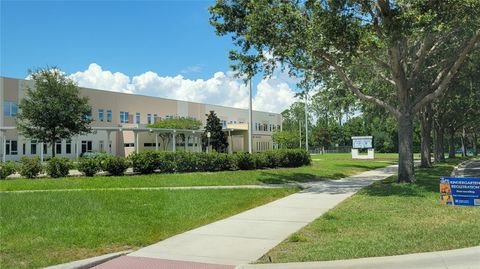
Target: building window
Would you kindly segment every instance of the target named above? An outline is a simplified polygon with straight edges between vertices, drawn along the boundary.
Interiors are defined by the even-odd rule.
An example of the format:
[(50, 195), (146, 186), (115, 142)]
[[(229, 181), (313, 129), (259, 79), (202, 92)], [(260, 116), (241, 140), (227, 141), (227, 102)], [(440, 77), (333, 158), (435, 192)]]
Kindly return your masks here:
[(129, 121), (129, 112), (127, 112), (121, 111), (120, 114), (120, 123), (128, 123)]
[(6, 155), (17, 155), (18, 153), (18, 145), (16, 140), (6, 140)]
[(12, 117), (16, 116), (18, 111), (18, 107), (17, 103), (8, 101), (4, 101), (4, 116), (8, 117)]
[(93, 119), (92, 114), (92, 110), (91, 110), (86, 114), (84, 116), (85, 120), (91, 121)]
[(23, 143), (22, 152), (23, 155), (26, 155), (26, 145), (27, 144)]
[(141, 114), (137, 112), (136, 115), (136, 124), (140, 124)]
[(99, 142), (99, 152), (105, 152), (104, 146), (104, 142), (105, 141), (101, 140)]
[(155, 145), (155, 143), (144, 143), (144, 147), (154, 147)]
[(58, 154), (62, 154), (62, 146), (61, 141), (57, 141), (55, 145), (55, 153)]
[(220, 120), (220, 122), (222, 126), (222, 128), (226, 128), (227, 124), (228, 123), (224, 120)]
[(99, 109), (98, 112), (98, 120), (101, 122), (105, 121), (104, 120), (104, 111), (103, 109)]
[(47, 154), (47, 144), (45, 143), (43, 143), (43, 154)]
[(66, 143), (66, 154), (71, 154), (72, 150), (71, 151), (72, 147), (71, 148), (72, 144), (71, 145), (72, 141), (71, 140), (67, 140)]
[(90, 152), (92, 151), (92, 141), (82, 141), (81, 146), (81, 153)]
[(134, 147), (134, 143), (126, 143), (125, 142), (124, 147)]
[(155, 125), (158, 121), (158, 115), (156, 114), (155, 113), (153, 117), (154, 123)]
[(150, 124), (151, 124), (151, 114), (147, 114), (147, 123)]
[(111, 110), (107, 110), (106, 121), (108, 122), (112, 122), (112, 112)]
[(30, 154), (32, 155), (36, 155), (37, 153), (37, 142), (34, 140), (33, 139), (30, 143)]

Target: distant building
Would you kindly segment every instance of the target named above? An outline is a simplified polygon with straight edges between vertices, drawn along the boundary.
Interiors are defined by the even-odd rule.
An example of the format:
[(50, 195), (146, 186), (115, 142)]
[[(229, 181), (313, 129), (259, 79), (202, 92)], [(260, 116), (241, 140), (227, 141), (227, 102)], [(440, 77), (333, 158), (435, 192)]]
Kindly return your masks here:
[[(248, 151), (248, 113), (247, 109), (242, 109), (161, 98), (85, 88), (80, 87), (81, 94), (88, 97), (92, 109), (91, 114), (93, 121), (91, 125), (94, 132), (87, 135), (75, 137), (68, 141), (58, 141), (55, 147), (57, 156), (76, 157), (85, 152), (105, 152), (120, 156), (126, 156), (132, 152), (146, 149), (155, 150), (177, 150), (202, 151), (200, 136), (203, 131), (150, 129), (146, 126), (173, 116), (197, 118), (205, 125), (207, 113), (212, 110), (216, 112), (229, 136), (229, 152)], [(16, 129), (15, 122), (19, 102), (25, 94), (25, 85), (33, 85), (32, 81), (0, 77), (0, 109), (2, 113), (0, 117), (0, 160), (17, 160), (23, 156), (43, 156), (51, 155), (51, 147), (39, 141), (31, 141), (20, 135)], [(282, 114), (253, 111), (253, 151), (260, 151), (273, 149), (272, 132), (282, 128)], [(158, 137), (159, 133), (170, 134), (168, 141), (164, 141)], [(186, 142), (179, 138), (179, 134), (185, 134)]]

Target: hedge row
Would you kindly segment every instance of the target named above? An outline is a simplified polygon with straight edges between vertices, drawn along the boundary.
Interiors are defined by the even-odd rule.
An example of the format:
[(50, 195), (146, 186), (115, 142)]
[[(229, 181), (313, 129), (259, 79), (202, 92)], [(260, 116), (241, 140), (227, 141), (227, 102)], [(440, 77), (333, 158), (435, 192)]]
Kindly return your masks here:
[(164, 152), (146, 151), (133, 154), (129, 156), (134, 171), (139, 173), (146, 174), (152, 173), (157, 171), (165, 173), (180, 172), (213, 171), (238, 170), (246, 170), (283, 167), (297, 167), (311, 164), (310, 154), (304, 150), (289, 149), (291, 150), (284, 150), (268, 151), (251, 154), (242, 152), (234, 154), (219, 153), (187, 152), (182, 151), (178, 152)]
[(18, 163), (12, 162), (0, 163), (0, 179), (3, 179), (12, 174), (18, 172), (23, 176), (29, 178), (34, 178), (44, 171), (51, 177), (55, 178), (67, 176), (70, 169), (75, 168), (87, 176), (92, 176), (101, 171), (105, 171), (112, 175), (123, 175), (128, 167), (132, 167), (135, 172), (142, 174), (148, 174), (156, 172), (168, 173), (179, 172), (214, 171), (239, 170), (246, 170), (270, 168), (285, 167), (297, 167), (311, 164), (311, 159), (309, 154), (306, 150), (292, 149), (286, 149), (249, 154), (244, 152), (233, 154), (220, 153), (188, 152), (183, 151), (171, 152), (165, 152), (145, 151), (138, 153), (134, 153), (127, 158), (105, 155), (100, 155), (88, 158), (80, 158), (75, 166), (68, 158), (56, 157), (48, 159), (45, 166), (42, 165), (38, 157), (29, 158), (24, 156)]

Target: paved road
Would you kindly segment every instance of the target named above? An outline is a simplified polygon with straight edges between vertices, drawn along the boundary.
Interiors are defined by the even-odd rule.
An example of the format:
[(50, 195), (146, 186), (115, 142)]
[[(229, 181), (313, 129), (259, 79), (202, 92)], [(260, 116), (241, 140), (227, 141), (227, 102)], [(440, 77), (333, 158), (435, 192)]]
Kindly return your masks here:
[(93, 267), (97, 269), (150, 268), (230, 268), (255, 261), (268, 251), (297, 231), (364, 187), (394, 174), (397, 170), (397, 165), (369, 171), (350, 177), (339, 180), (318, 182), (310, 184), (308, 189), (302, 191), (267, 204), (193, 230), (177, 235), (124, 256)]
[(480, 158), (479, 159), (469, 161), (465, 164), (460, 166), (455, 170), (453, 174), (456, 176), (467, 177), (480, 177)]

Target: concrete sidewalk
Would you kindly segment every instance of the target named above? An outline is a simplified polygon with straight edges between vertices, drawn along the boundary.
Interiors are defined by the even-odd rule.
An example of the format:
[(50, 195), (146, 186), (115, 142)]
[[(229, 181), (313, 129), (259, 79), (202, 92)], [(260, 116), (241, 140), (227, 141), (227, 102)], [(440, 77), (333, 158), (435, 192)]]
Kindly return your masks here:
[(376, 257), (356, 259), (331, 261), (315, 262), (291, 263), (267, 264), (250, 264), (237, 266), (236, 269), (354, 269), (403, 269), (407, 268), (424, 269), (480, 269), (480, 247), (469, 248), (435, 252), (419, 253), (404, 255), (381, 257)]
[[(311, 183), (307, 185), (308, 189), (259, 207), (244, 212), (231, 217), (175, 236), (133, 252), (126, 256), (112, 260), (96, 267), (97, 269), (114, 268), (140, 268), (144, 265), (153, 268), (170, 268), (166, 265), (176, 261), (177, 268), (218, 268), (218, 265), (234, 266), (249, 263), (255, 261), (290, 235), (300, 229), (362, 188), (378, 180), (383, 179), (396, 173), (397, 165), (369, 171), (350, 177), (339, 180)], [(185, 262), (185, 266), (183, 267), (177, 263)]]

